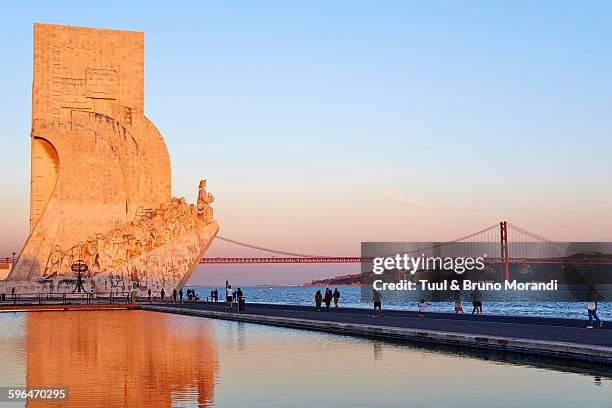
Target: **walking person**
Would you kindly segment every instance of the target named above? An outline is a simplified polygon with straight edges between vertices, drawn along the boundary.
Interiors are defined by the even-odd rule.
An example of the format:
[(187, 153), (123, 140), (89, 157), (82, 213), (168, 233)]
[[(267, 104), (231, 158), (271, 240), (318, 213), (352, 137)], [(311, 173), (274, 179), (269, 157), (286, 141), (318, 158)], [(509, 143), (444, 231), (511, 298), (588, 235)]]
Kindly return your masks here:
[(233, 305), (233, 291), (231, 287), (231, 285), (227, 285), (226, 292), (226, 307), (230, 309), (232, 309)]
[(333, 294), (333, 302), (334, 300), (335, 309), (337, 309), (339, 308), (338, 304), (340, 296), (340, 293), (338, 289), (336, 287)]
[(476, 313), (478, 314), (482, 314), (483, 313), (482, 306), (482, 295), (480, 291), (481, 290), (475, 289), (471, 294), (470, 296), (472, 301), (473, 307), (473, 309), (472, 314)]
[(461, 294), (461, 292), (460, 290), (456, 290), (454, 297), (454, 299), (455, 307), (454, 305), (455, 314), (462, 313), (463, 313)]
[(177, 293), (176, 288), (174, 288), (172, 293), (172, 297), (173, 303), (176, 303), (177, 301)]
[(429, 303), (425, 302), (425, 298), (421, 298), (418, 304), (418, 316), (421, 321), (424, 317), (424, 313), (427, 307), (432, 305)]
[(329, 313), (332, 300), (332, 293), (330, 289), (328, 288), (326, 288), (325, 294), (323, 299), (326, 307), (326, 311)]
[(315, 295), (315, 309), (316, 311), (320, 311), (323, 297), (320, 290), (317, 290), (316, 294)]
[[(587, 309), (589, 321), (588, 326), (586, 326), (587, 329), (598, 328), (603, 328), (603, 323), (597, 314), (598, 302), (601, 298), (600, 294), (596, 291), (595, 285), (590, 285), (589, 292), (587, 298)], [(593, 319), (595, 322), (595, 327), (593, 324)]]
[(165, 301), (165, 292), (164, 288), (162, 288), (160, 294), (162, 303), (166, 302)]
[(380, 292), (375, 289), (373, 289), (372, 302), (373, 300), (373, 317), (377, 318), (377, 309), (381, 317), (383, 316), (382, 311), (382, 306), (381, 299), (382, 297)]

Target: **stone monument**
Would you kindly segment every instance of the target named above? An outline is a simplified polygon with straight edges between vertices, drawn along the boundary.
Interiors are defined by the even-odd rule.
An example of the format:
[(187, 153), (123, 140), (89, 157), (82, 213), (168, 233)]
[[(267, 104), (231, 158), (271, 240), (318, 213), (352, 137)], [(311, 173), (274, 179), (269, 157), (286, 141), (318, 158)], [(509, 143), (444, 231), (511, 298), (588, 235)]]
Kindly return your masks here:
[(74, 278), (71, 267), (77, 261), (85, 262), (89, 268), (84, 282), (99, 292), (121, 291), (158, 292), (163, 287), (168, 293), (183, 286), (219, 230), (211, 205), (215, 198), (206, 189), (206, 180), (200, 181), (196, 204), (188, 204), (184, 198), (172, 198), (170, 160), (164, 140), (155, 126), (144, 114), (144, 33), (43, 24), (34, 24), (34, 73), (32, 94), (30, 234), (16, 263), (4, 283), (22, 293), (66, 291)]

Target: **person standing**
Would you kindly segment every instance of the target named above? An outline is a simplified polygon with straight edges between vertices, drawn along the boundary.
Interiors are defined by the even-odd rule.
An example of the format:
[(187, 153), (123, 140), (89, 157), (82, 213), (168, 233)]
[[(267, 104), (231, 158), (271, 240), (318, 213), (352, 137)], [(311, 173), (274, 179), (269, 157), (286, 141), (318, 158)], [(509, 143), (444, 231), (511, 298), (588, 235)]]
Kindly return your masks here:
[[(589, 292), (587, 298), (587, 309), (589, 321), (588, 326), (586, 326), (587, 329), (591, 329), (594, 327), (599, 328), (603, 328), (603, 323), (597, 314), (598, 302), (601, 297), (597, 291), (594, 285), (590, 285)], [(593, 320), (595, 320), (595, 326), (593, 326)]]
[(329, 313), (332, 300), (332, 293), (330, 289), (328, 288), (327, 287), (325, 293), (324, 298), (324, 302), (326, 307), (326, 311)]
[(424, 313), (427, 307), (431, 305), (430, 303), (425, 302), (425, 298), (421, 298), (418, 304), (418, 317), (422, 320), (424, 317)]
[(147, 292), (148, 294), (148, 301), (151, 302), (151, 292), (152, 294), (150, 287)]
[(231, 287), (232, 286), (228, 284), (226, 290), (226, 307), (230, 309), (232, 309), (233, 303), (233, 291)]
[(480, 291), (481, 290), (475, 289), (471, 294), (471, 298), (473, 305), (473, 309), (472, 313), (473, 315), (476, 311), (477, 314), (482, 314), (482, 295)]
[(179, 303), (182, 303), (183, 295), (183, 291), (181, 288), (179, 291)]
[(340, 293), (339, 291), (336, 287), (333, 294), (333, 299), (336, 310), (337, 309), (339, 308), (338, 301), (339, 303)]
[(177, 301), (177, 293), (176, 288), (174, 288), (172, 294), (172, 299), (173, 303), (176, 303)]
[(162, 288), (160, 294), (162, 303), (166, 302), (165, 301), (165, 292), (164, 288)]
[(372, 302), (373, 300), (373, 317), (377, 317), (377, 309), (380, 314), (381, 318), (383, 316), (382, 313), (382, 303), (381, 301), (382, 297), (380, 292), (375, 289), (373, 289)]
[(316, 294), (315, 295), (315, 309), (316, 311), (320, 311), (322, 300), (323, 298), (320, 290), (317, 290)]
[(216, 288), (214, 291), (214, 300), (216, 304), (218, 301), (218, 291)]
[(455, 307), (454, 305), (455, 314), (462, 313), (463, 313), (461, 294), (461, 292), (460, 290), (456, 290), (454, 297), (454, 301)]

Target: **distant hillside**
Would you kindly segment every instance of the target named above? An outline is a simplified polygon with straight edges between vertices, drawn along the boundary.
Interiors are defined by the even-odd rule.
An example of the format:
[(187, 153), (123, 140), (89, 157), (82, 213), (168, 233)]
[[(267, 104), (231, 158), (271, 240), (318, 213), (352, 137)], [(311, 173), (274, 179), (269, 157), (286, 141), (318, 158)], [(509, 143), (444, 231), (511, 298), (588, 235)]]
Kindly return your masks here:
[[(380, 279), (380, 276), (370, 272), (366, 274), (354, 274), (339, 276), (331, 278), (317, 279), (302, 285), (305, 286), (359, 286), (363, 284), (371, 285), (375, 279)], [(405, 278), (405, 274), (398, 271), (388, 271), (386, 275), (387, 279), (398, 280)]]
[(309, 283), (304, 284), (301, 286), (359, 286), (361, 279), (361, 274), (353, 274), (347, 275), (339, 276), (331, 278), (313, 280)]

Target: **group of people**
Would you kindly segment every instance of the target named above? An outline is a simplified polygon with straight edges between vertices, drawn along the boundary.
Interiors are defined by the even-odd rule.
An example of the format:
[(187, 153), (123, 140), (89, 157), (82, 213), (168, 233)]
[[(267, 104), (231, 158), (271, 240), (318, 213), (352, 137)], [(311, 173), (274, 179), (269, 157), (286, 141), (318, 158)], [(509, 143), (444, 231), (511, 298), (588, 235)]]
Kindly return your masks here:
[[(483, 314), (482, 299), (482, 293), (477, 289), (472, 291), (470, 295), (471, 300), (473, 305), (472, 314)], [(463, 313), (462, 300), (462, 295), (460, 290), (456, 290), (454, 296), (454, 308), (455, 314)]]
[(218, 302), (218, 291), (219, 290), (215, 289), (210, 292), (210, 301), (215, 303)]
[(325, 289), (325, 294), (323, 295), (320, 290), (317, 290), (315, 297), (315, 307), (316, 311), (320, 311), (322, 303), (324, 303), (326, 311), (330, 311), (331, 304), (333, 299), (335, 309), (339, 308), (340, 291), (336, 287), (333, 292), (328, 288)]
[[(470, 295), (473, 307), (472, 314), (483, 314), (482, 303), (482, 293), (476, 289)], [(373, 317), (382, 316), (382, 296), (380, 292), (373, 288), (372, 300), (373, 306)], [(455, 305), (454, 309), (456, 314), (463, 313), (461, 290), (456, 290), (454, 297)], [(418, 309), (418, 317), (423, 320), (426, 309), (432, 304), (427, 302), (426, 302), (424, 298), (420, 298), (417, 305)]]
[[(244, 295), (243, 291), (239, 288), (234, 292), (231, 285), (226, 281), (226, 307), (232, 310), (234, 302), (238, 302), (239, 306), (242, 301), (243, 301)], [(218, 293), (217, 291), (215, 299), (219, 300), (218, 299)], [(216, 288), (215, 291), (216, 293)]]
[[(597, 311), (598, 307), (598, 303), (602, 298), (593, 284), (588, 290), (587, 299), (587, 304), (588, 322), (587, 329), (598, 328), (603, 328), (603, 322), (599, 317)], [(483, 296), (480, 290), (476, 289), (470, 293), (470, 297), (473, 307), (472, 314), (483, 314), (483, 309), (482, 302)], [(373, 289), (372, 299), (373, 305), (373, 317), (382, 316), (382, 296), (379, 290)], [(457, 290), (454, 295), (454, 308), (455, 314), (463, 313), (462, 298), (461, 290)], [(427, 308), (432, 304), (427, 302), (421, 297), (417, 305), (418, 309), (417, 315), (419, 319), (423, 319)]]
[[(183, 303), (183, 299), (184, 295), (183, 288), (177, 291), (175, 287), (173, 290), (169, 301), (173, 303)], [(189, 301), (193, 302), (199, 300), (199, 296), (194, 289), (187, 289), (186, 294)], [(160, 294), (161, 302), (164, 303), (166, 302), (166, 293), (164, 288), (161, 288)], [(152, 293), (151, 289), (148, 289), (148, 300), (150, 303), (151, 299)]]
[[(598, 303), (602, 297), (596, 290), (595, 286), (591, 286), (588, 291), (587, 298), (587, 304), (588, 322), (587, 329), (598, 328), (603, 328), (603, 323), (598, 314)], [(335, 309), (339, 309), (340, 292), (336, 287), (333, 292), (330, 288), (325, 288), (324, 295), (321, 290), (317, 290), (315, 294), (315, 310), (320, 312), (323, 304), (325, 305), (325, 311), (330, 311), (332, 302), (334, 303)], [(230, 284), (226, 280), (226, 297), (225, 301), (227, 309), (232, 309), (233, 303), (237, 302), (240, 304), (244, 297), (243, 291), (239, 287), (235, 292)], [(476, 289), (470, 293), (469, 297), (473, 306), (472, 310), (472, 314), (483, 314), (483, 296), (480, 290)], [(373, 313), (373, 317), (383, 316), (382, 309), (382, 293), (374, 288), (372, 293)], [(455, 314), (464, 313), (462, 302), (462, 294), (460, 290), (454, 292), (454, 310)], [(427, 302), (424, 298), (420, 298), (417, 305), (418, 311), (417, 315), (419, 319), (424, 319), (426, 309), (432, 304)], [(182, 289), (178, 290), (174, 288), (169, 302), (182, 303), (184, 294)], [(200, 299), (194, 289), (187, 289), (186, 293), (189, 301), (196, 301)], [(210, 302), (219, 302), (219, 294), (217, 289), (210, 291)], [(162, 303), (166, 301), (166, 293), (162, 287), (160, 294)], [(149, 302), (151, 299), (151, 291), (149, 288), (148, 292)]]

